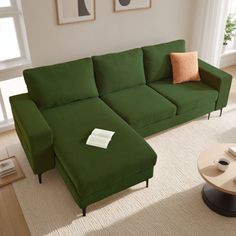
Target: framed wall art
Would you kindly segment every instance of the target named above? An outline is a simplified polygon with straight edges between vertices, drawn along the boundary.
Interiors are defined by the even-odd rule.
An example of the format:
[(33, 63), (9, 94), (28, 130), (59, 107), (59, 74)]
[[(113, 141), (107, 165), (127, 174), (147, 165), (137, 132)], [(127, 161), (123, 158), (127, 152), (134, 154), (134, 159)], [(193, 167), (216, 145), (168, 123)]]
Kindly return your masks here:
[(147, 8), (151, 8), (151, 0), (114, 0), (114, 8), (115, 12), (125, 11), (130, 10), (143, 9)]
[(96, 16), (95, 15), (95, 0), (57, 0), (57, 4), (58, 16), (59, 24), (63, 24), (70, 23), (88, 21), (95, 20)]

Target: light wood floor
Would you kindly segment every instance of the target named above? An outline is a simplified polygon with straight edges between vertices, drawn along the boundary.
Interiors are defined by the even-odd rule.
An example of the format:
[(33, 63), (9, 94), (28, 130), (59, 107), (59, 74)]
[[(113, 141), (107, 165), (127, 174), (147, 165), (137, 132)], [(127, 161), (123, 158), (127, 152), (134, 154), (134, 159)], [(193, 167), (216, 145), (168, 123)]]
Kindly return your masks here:
[(0, 235), (3, 236), (26, 236), (30, 235), (30, 231), (29, 230), (22, 212), (16, 196), (13, 188), (11, 184), (4, 187), (0, 188)]
[[(0, 235), (3, 236), (30, 236), (30, 232), (27, 225), (21, 209), (16, 196), (13, 188), (11, 184), (0, 188)], [(0, 147), (1, 149), (7, 146), (12, 145), (19, 142), (16, 134), (15, 131), (10, 131), (0, 135)]]
[(225, 71), (229, 73), (235, 78), (236, 78), (236, 65), (232, 65), (234, 66), (230, 66), (223, 69)]
[[(29, 236), (30, 232), (27, 225), (22, 212), (14, 191), (12, 184), (4, 187), (0, 188), (0, 236)], [(15, 130), (0, 134), (0, 148), (3, 148), (7, 146), (12, 145), (19, 142)], [(224, 68), (225, 71), (233, 75), (234, 78), (236, 78), (236, 65), (230, 67)], [(236, 80), (233, 84), (231, 91), (236, 91)]]

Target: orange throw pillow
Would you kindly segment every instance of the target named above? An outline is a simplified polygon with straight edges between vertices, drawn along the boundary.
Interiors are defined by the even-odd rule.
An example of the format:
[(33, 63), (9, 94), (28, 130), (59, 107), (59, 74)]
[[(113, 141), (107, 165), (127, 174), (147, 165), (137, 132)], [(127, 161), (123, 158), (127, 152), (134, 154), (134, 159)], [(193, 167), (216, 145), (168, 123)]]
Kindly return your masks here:
[(170, 55), (173, 73), (173, 83), (176, 84), (189, 81), (200, 81), (200, 77), (198, 67), (198, 53), (196, 52), (188, 52), (184, 53), (171, 53)]

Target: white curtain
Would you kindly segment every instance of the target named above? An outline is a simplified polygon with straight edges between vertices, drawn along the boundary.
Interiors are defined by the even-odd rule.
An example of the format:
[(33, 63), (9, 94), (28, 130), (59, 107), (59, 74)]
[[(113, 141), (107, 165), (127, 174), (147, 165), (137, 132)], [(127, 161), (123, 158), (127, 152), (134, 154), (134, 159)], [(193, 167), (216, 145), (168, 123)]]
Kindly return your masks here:
[(195, 20), (194, 34), (193, 43), (193, 49), (198, 51), (200, 58), (213, 65), (219, 67), (223, 44), (224, 32), (227, 16), (230, 10), (231, 4), (236, 0), (197, 0), (197, 6)]

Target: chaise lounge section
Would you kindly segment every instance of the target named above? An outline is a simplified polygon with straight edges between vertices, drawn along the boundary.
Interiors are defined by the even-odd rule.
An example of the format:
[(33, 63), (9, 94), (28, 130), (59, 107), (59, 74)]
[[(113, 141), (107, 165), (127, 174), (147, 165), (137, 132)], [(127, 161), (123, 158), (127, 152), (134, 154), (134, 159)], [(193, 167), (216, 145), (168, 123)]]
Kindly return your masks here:
[[(54, 150), (56, 157), (56, 165), (60, 173), (70, 188), (76, 201), (81, 208), (85, 209), (88, 205), (112, 194), (149, 179), (153, 176), (153, 167), (156, 161), (156, 155), (146, 142), (99, 98), (91, 98), (84, 100), (75, 102), (43, 111), (43, 115), (51, 128), (54, 135)], [(116, 132), (107, 150), (86, 145), (86, 139), (95, 127), (114, 131)]]

